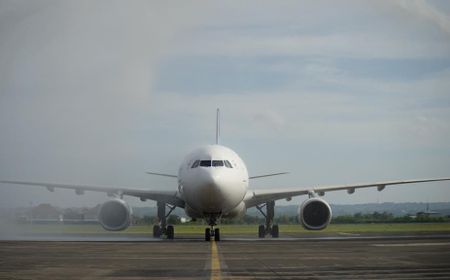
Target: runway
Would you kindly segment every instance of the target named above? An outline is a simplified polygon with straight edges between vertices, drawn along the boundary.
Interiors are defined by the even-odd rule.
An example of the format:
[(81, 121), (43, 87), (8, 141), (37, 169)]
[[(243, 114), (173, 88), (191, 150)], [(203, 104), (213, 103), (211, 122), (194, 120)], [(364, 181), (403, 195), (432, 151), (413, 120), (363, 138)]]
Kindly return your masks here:
[(342, 235), (311, 238), (293, 237), (260, 240), (249, 237), (230, 238), (219, 242), (206, 242), (197, 237), (187, 236), (173, 241), (165, 240), (143, 240), (131, 241), (134, 236), (129, 236), (130, 240), (114, 241), (109, 240), (95, 241), (0, 241), (0, 279), (362, 279), (450, 279), (450, 235), (440, 234), (425, 234), (427, 235), (367, 236), (351, 236), (344, 239)]

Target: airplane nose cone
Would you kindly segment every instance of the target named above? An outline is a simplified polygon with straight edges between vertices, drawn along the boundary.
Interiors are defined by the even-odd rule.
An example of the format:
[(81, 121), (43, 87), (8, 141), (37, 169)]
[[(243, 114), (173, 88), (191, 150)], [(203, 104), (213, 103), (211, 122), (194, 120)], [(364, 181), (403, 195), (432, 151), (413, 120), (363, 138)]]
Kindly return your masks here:
[(209, 192), (219, 193), (220, 191), (220, 189), (223, 183), (221, 179), (221, 178), (220, 174), (217, 174), (212, 172), (208, 172), (203, 178), (203, 188)]
[(212, 188), (218, 188), (220, 184), (220, 176), (217, 174), (212, 173), (208, 173), (206, 177), (205, 175), (204, 181), (205, 185), (206, 185)]
[(224, 184), (222, 176), (214, 172), (209, 171), (201, 174), (201, 190), (198, 195), (198, 199), (201, 200), (203, 205), (208, 205), (208, 208), (218, 208), (222, 207), (222, 204), (224, 200), (223, 186)]
[(242, 200), (246, 191), (246, 186), (241, 179), (236, 176), (234, 178), (228, 169), (212, 168), (198, 168), (195, 173), (192, 173), (190, 184), (184, 188), (184, 194), (188, 205), (199, 213), (225, 213), (239, 204)]

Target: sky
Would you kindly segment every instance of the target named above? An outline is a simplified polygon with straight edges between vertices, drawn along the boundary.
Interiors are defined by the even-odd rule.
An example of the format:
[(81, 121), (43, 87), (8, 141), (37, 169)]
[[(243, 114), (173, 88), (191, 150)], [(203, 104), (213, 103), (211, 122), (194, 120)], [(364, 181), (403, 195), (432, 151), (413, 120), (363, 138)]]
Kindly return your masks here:
[[(159, 190), (176, 190), (176, 179), (149, 176), (146, 171), (176, 174), (181, 161), (193, 148), (215, 142), (215, 109), (221, 107), (221, 143), (235, 150), (245, 161), (251, 175), (288, 171), (287, 175), (251, 181), (250, 189), (304, 188), (327, 185), (450, 176), (450, 3), (446, 1), (339, 1), (207, 1), (44, 1), (0, 0), (0, 179), (126, 187)], [(371, 202), (450, 202), (450, 183), (430, 183), (387, 188), (384, 192), (360, 189), (350, 196), (345, 192), (328, 193), (324, 198), (332, 204), (351, 204)], [(87, 193), (78, 197), (73, 191), (61, 190), (52, 193), (40, 188), (0, 185), (0, 206), (5, 207), (25, 206), (49, 203), (59, 206), (92, 206), (107, 200), (104, 194)], [(155, 205), (132, 198), (125, 199), (134, 206)], [(288, 203), (300, 204), (305, 198), (301, 196)]]

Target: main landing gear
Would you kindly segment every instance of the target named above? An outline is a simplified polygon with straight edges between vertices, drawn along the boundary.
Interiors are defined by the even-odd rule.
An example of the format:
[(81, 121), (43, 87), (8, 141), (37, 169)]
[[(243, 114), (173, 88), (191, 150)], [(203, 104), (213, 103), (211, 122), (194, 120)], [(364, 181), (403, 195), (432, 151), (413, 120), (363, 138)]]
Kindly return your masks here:
[[(155, 238), (159, 238), (163, 235), (167, 235), (167, 239), (174, 239), (174, 229), (173, 225), (167, 225), (167, 219), (168, 217), (176, 207), (177, 206), (172, 206), (164, 202), (157, 201), (157, 209), (159, 222), (160, 223), (153, 226), (153, 237)], [(169, 207), (169, 211), (166, 215), (166, 207)]]
[[(258, 232), (258, 237), (260, 238), (264, 238), (265, 236), (270, 234), (273, 238), (278, 238), (279, 236), (279, 229), (278, 225), (273, 225), (274, 211), (275, 202), (273, 201), (269, 201), (261, 205), (256, 206), (256, 207), (261, 213), (265, 218), (265, 225), (259, 225)], [(266, 211), (265, 213), (263, 209), (265, 205)]]
[(220, 229), (218, 228), (213, 228), (217, 225), (216, 223), (216, 219), (218, 219), (214, 216), (213, 216), (209, 218), (209, 225), (210, 227), (205, 229), (205, 241), (211, 241), (212, 236), (213, 237), (215, 241), (220, 241)]

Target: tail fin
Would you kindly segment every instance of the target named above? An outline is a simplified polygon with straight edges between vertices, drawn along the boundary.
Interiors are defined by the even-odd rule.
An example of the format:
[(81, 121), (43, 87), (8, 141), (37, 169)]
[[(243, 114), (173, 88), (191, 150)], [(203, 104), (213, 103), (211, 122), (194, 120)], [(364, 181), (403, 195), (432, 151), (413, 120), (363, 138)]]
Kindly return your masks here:
[(221, 109), (217, 108), (216, 121), (216, 142), (217, 146), (219, 144), (220, 136), (220, 110)]

